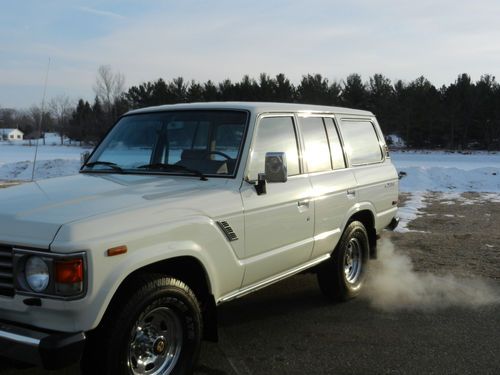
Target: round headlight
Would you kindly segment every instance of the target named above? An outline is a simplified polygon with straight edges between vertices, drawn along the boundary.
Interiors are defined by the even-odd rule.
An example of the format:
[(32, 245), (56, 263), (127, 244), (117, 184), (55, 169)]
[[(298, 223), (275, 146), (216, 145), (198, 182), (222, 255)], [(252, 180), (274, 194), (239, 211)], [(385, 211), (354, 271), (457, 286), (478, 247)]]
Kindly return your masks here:
[(25, 271), (26, 280), (31, 289), (36, 292), (40, 292), (44, 291), (47, 287), (50, 279), (48, 266), (42, 258), (36, 256), (32, 256), (26, 260)]

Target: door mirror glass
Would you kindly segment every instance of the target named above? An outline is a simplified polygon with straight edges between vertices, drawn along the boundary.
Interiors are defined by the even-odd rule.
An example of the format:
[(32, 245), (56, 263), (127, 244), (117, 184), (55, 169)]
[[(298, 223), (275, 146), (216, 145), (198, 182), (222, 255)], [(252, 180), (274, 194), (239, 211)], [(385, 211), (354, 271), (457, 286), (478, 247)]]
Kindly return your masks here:
[(266, 181), (270, 183), (281, 182), (287, 182), (287, 169), (286, 152), (267, 152), (265, 155), (265, 177)]

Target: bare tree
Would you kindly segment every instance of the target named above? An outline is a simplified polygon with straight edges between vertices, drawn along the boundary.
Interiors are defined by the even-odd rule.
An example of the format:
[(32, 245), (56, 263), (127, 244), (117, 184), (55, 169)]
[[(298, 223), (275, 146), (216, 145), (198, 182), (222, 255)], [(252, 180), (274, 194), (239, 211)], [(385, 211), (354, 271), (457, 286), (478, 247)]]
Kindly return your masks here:
[(101, 65), (98, 69), (95, 85), (93, 87), (94, 92), (99, 99), (104, 105), (105, 109), (109, 112), (113, 103), (121, 96), (124, 91), (125, 78), (123, 74), (118, 72), (114, 74), (110, 65)]
[(49, 104), (49, 109), (55, 121), (56, 125), (57, 132), (60, 137), (61, 145), (63, 145), (64, 136), (67, 135), (68, 128), (71, 117), (72, 111), (76, 105), (65, 95), (61, 95), (56, 97), (52, 98)]

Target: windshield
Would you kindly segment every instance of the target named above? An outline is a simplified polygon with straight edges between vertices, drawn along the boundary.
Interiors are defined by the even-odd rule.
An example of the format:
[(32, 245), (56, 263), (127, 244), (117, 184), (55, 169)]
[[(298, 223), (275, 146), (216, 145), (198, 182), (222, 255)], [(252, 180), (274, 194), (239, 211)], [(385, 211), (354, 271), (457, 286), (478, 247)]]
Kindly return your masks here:
[(247, 123), (247, 113), (242, 111), (170, 111), (124, 116), (106, 137), (82, 169), (82, 172), (139, 173), (192, 174), (202, 176), (233, 176), (236, 172)]

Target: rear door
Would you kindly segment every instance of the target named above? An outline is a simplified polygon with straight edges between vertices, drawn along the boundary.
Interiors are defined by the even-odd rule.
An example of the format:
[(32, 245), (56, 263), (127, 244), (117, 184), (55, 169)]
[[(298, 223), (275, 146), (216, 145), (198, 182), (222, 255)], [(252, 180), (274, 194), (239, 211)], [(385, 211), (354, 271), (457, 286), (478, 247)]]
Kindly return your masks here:
[(356, 203), (356, 196), (355, 192), (356, 182), (352, 169), (346, 169), (345, 157), (333, 116), (303, 116), (299, 117), (300, 129), (304, 144), (304, 160), (313, 190), (313, 200), (315, 211), (315, 224), (314, 233), (315, 241), (312, 259), (333, 251), (340, 237), (347, 214)]
[(398, 180), (396, 170), (385, 152), (385, 142), (374, 118), (353, 118), (345, 117), (340, 120), (342, 135), (346, 146), (347, 156), (352, 167), (358, 185), (357, 192), (359, 204), (370, 204), (376, 212), (376, 225), (378, 230), (386, 226), (394, 216), (398, 195)]
[(265, 167), (264, 161), (266, 152), (285, 152), (288, 166), (288, 181), (284, 183), (267, 183), (267, 194), (257, 195), (254, 185), (244, 182), (241, 189), (241, 193), (244, 210), (245, 226), (245, 257), (244, 262), (246, 267), (243, 287), (254, 284), (301, 265), (309, 260), (313, 246), (314, 206), (310, 200), (312, 191), (308, 176), (304, 174), (299, 155), (300, 151), (294, 114), (261, 116), (258, 121), (247, 167), (247, 179), (256, 181), (258, 173), (264, 173)]

